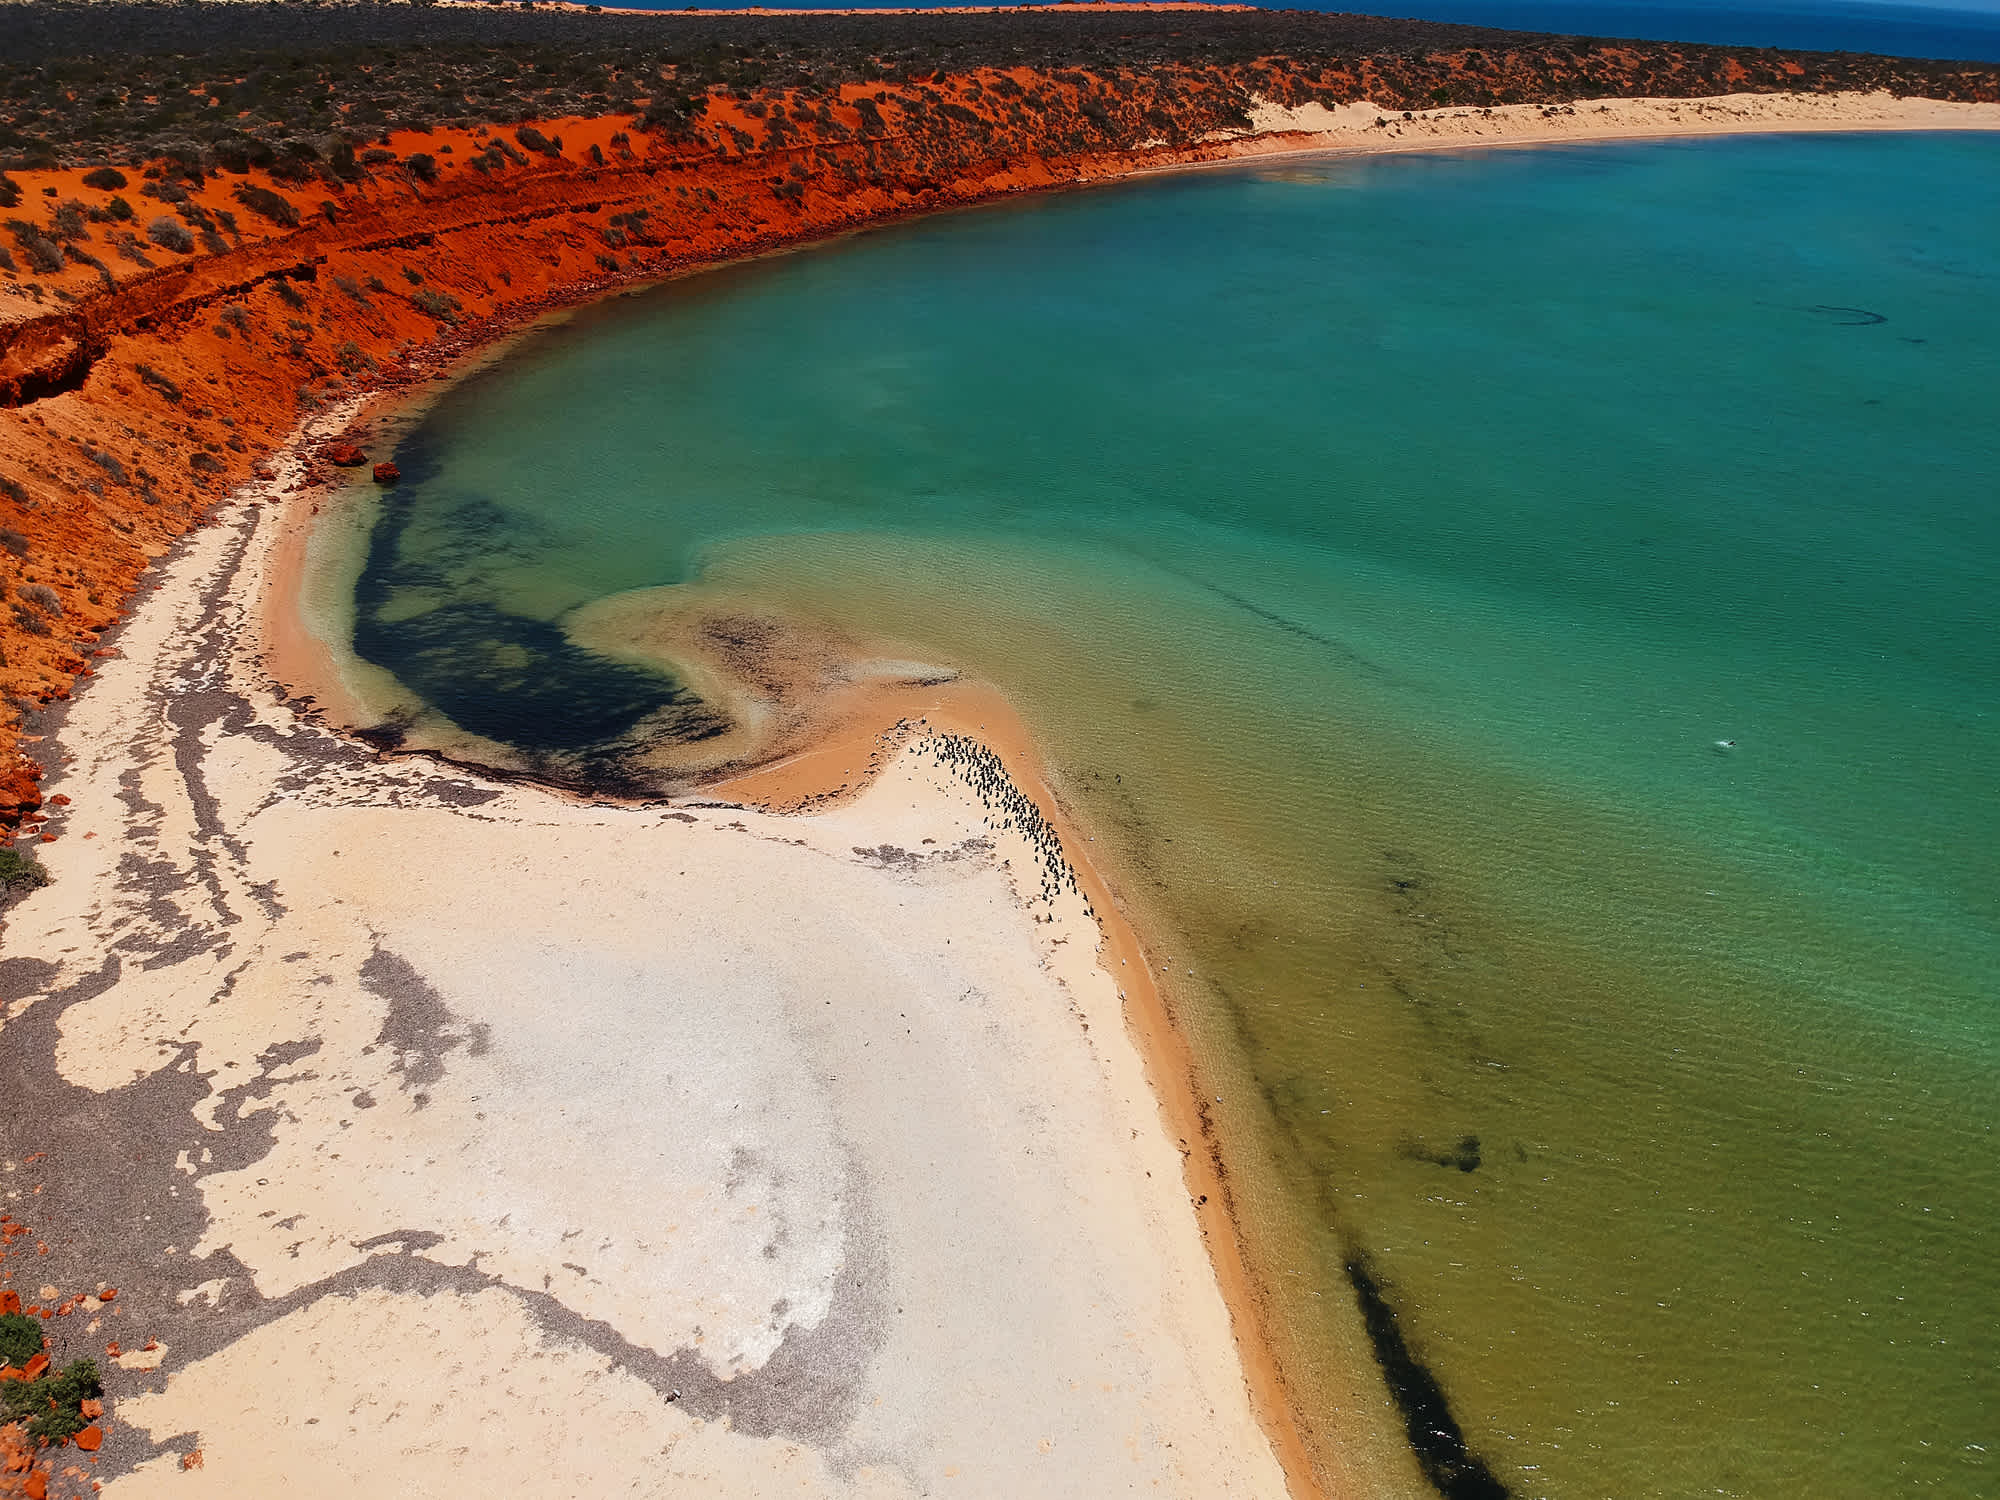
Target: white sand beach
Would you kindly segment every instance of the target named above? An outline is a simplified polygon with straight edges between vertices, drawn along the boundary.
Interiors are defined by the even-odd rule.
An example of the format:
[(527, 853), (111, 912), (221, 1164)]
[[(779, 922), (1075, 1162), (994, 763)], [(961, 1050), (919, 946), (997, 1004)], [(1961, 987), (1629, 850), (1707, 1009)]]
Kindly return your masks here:
[(1330, 108), (1313, 102), (1295, 108), (1260, 100), (1251, 111), (1251, 129), (1215, 138), (1227, 158), (1301, 152), (1369, 153), (1733, 134), (1880, 131), (2000, 130), (2000, 104), (1956, 102), (1851, 91), (1827, 93), (1745, 93), (1702, 98), (1615, 98), (1577, 101), (1564, 105), (1451, 106), (1409, 113), (1366, 101)]

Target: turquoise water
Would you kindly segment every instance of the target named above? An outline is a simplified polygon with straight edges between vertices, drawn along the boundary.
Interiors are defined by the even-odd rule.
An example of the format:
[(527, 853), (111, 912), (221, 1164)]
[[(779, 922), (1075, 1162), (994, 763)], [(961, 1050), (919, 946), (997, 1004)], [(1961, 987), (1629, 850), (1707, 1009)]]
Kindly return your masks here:
[(407, 438), (358, 589), (356, 648), (436, 709), (411, 735), (499, 739), (556, 774), (615, 778), (676, 737), (699, 743), (727, 715), (673, 668), (670, 623), (716, 608), (964, 669), (1003, 685), (1042, 740), (1153, 947), (1215, 1106), (1250, 1243), (1311, 1440), (1373, 1492), (1424, 1488), (1354, 1291), (1366, 1279), (1463, 1434), (1464, 1455), (1430, 1453), (1430, 1481), (1456, 1495), (2000, 1493), (2000, 1014), (2000, 506), (2000, 138), (1765, 138), (1320, 162), (1191, 174), (936, 219), (620, 299), (546, 332), (446, 397)]

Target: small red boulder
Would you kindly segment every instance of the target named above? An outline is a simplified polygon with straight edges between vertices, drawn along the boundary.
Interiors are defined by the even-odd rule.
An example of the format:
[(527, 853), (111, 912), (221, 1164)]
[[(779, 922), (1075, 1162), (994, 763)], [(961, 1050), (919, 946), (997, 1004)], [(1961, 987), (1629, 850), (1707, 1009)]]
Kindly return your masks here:
[(401, 479), (400, 471), (396, 465), (390, 462), (383, 462), (373, 465), (373, 477), (376, 483), (383, 485), (393, 485)]
[(350, 443), (340, 443), (331, 446), (324, 451), (323, 456), (325, 461), (335, 466), (347, 468), (358, 467), (366, 462), (366, 455), (360, 448)]

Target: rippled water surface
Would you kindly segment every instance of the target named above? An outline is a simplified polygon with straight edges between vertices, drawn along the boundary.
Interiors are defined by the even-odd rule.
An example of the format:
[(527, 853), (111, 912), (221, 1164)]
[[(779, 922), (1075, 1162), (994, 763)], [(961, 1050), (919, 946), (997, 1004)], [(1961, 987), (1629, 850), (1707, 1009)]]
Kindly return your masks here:
[(1040, 734), (1155, 948), (1199, 1056), (1307, 1423), (1383, 1486), (1420, 1484), (1355, 1305), (1365, 1275), (1463, 1431), (1468, 1458), (1433, 1475), (1459, 1492), (1578, 1497), (2000, 1492), (2000, 1141), (2000, 630), (2000, 139), (1963, 136), (1772, 138), (1311, 163), (1190, 175), (937, 219), (619, 300), (545, 333), (447, 397), (410, 436), (358, 590), (358, 650), (468, 731), (605, 768), (661, 725), (696, 734), (714, 705), (602, 629), (698, 591), (1000, 682)]

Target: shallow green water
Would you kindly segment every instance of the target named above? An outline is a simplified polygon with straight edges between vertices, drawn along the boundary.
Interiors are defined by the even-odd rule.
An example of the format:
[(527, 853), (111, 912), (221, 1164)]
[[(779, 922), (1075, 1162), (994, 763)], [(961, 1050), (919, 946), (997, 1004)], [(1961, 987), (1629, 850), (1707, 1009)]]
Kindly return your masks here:
[(1753, 139), (1361, 161), (1199, 174), (934, 220), (595, 308), (451, 393), (412, 434), (359, 591), (359, 649), (466, 728), (599, 773), (661, 723), (699, 727), (705, 710), (655, 672), (584, 652), (562, 628), (607, 595), (680, 583), (962, 666), (1005, 686), (1044, 741), (1154, 943), (1203, 1066), (1309, 1425), (1385, 1485), (1412, 1479), (1384, 1391), (1341, 1372), (1369, 1359), (1347, 1268), (1368, 1271), (1493, 1481), (1519, 1496), (2000, 1493), (2000, 994), (2000, 420), (2000, 138)]

